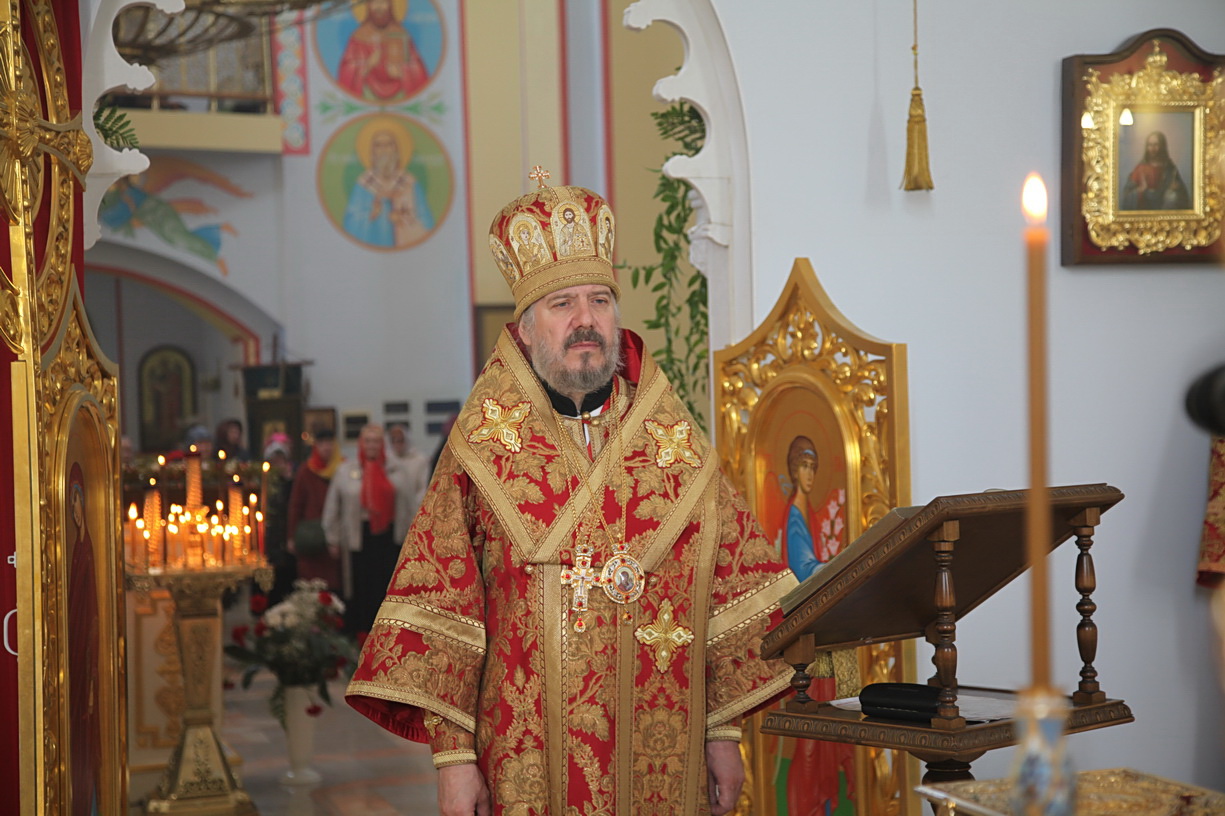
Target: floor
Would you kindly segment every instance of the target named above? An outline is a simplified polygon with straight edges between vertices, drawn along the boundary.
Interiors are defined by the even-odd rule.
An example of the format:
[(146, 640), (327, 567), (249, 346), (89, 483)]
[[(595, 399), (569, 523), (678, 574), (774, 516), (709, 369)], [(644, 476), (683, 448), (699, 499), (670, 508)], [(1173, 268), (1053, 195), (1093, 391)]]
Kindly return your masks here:
[(323, 706), (323, 712), (316, 720), (315, 759), (313, 766), (323, 778), (318, 784), (306, 786), (285, 786), (279, 779), (289, 767), (283, 730), (268, 710), (267, 701), (274, 684), (266, 674), (261, 682), (253, 682), (251, 689), (226, 689), (226, 716), (221, 734), (224, 742), (243, 757), (241, 781), (263, 816), (402, 816), (437, 816), (435, 774), (428, 746), (394, 736), (355, 712), (343, 700), (343, 683), (336, 683), (332, 689), (333, 707)]
[[(287, 786), (280, 779), (289, 767), (283, 730), (268, 710), (267, 702), (274, 685), (269, 674), (258, 676), (249, 689), (229, 688), (224, 691), (225, 717), (219, 732), (223, 742), (243, 759), (236, 769), (261, 816), (437, 816), (435, 773), (427, 746), (395, 737), (361, 716), (342, 701), (343, 682), (332, 686), (333, 707), (323, 706), (323, 712), (316, 720), (314, 768), (323, 777), (314, 785)], [(134, 806), (133, 815), (143, 811)]]

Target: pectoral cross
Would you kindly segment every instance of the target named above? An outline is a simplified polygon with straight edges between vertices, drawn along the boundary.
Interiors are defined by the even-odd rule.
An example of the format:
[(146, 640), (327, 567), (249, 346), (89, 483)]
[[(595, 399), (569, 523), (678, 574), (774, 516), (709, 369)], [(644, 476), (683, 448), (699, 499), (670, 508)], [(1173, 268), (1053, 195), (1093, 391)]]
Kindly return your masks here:
[(675, 619), (673, 607), (670, 599), (664, 599), (654, 622), (640, 627), (635, 632), (635, 638), (643, 645), (654, 648), (656, 669), (661, 673), (665, 673), (677, 651), (694, 640), (693, 632), (678, 624)]
[(589, 544), (584, 543), (575, 546), (574, 566), (566, 568), (561, 575), (562, 586), (573, 587), (573, 592), (571, 610), (578, 613), (574, 623), (575, 632), (583, 632), (587, 626), (583, 615), (588, 609), (588, 594), (591, 587), (599, 581), (599, 571), (592, 566), (592, 557), (593, 551)]
[(545, 180), (551, 177), (550, 172), (546, 170), (540, 165), (535, 165), (529, 175), (529, 179), (536, 181), (538, 185), (538, 189), (546, 187)]

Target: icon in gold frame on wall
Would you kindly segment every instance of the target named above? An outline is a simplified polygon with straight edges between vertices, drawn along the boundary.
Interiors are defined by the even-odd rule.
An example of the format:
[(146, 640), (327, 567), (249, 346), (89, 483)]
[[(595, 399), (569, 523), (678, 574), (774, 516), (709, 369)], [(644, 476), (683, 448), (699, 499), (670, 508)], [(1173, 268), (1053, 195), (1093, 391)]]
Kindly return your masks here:
[(1206, 53), (1176, 30), (1160, 29), (1141, 33), (1111, 55), (1078, 55), (1064, 59), (1062, 262), (1066, 264), (1108, 264), (1213, 262), (1220, 258), (1225, 128), (1225, 56)]

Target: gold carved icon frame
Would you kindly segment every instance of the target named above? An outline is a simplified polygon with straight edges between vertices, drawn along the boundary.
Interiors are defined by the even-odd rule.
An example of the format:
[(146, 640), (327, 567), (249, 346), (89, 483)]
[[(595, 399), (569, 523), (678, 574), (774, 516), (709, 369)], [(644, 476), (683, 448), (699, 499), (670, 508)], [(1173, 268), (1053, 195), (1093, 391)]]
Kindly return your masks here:
[[(739, 488), (782, 558), (802, 580), (893, 508), (910, 504), (906, 348), (866, 335), (842, 315), (823, 290), (808, 259), (797, 259), (781, 295), (770, 315), (743, 342), (714, 354), (714, 375), (718, 390), (716, 438), (723, 469)], [(919, 814), (919, 802), (910, 792), (918, 778), (917, 764), (907, 754), (879, 749), (761, 734), (759, 714), (746, 721), (743, 745), (748, 781), (736, 813), (757, 816), (786, 816), (831, 802), (831, 812), (844, 812), (849, 799), (855, 813)], [(826, 683), (825, 698), (855, 695), (865, 683), (911, 681), (915, 676), (913, 643), (884, 643), (836, 654), (811, 668), (809, 674), (837, 674)]]
[(1180, 32), (1159, 28), (1136, 36), (1111, 55), (1077, 55), (1064, 59), (1062, 263), (1068, 264), (1211, 262), (1220, 258), (1225, 135), (1225, 57), (1204, 52)]

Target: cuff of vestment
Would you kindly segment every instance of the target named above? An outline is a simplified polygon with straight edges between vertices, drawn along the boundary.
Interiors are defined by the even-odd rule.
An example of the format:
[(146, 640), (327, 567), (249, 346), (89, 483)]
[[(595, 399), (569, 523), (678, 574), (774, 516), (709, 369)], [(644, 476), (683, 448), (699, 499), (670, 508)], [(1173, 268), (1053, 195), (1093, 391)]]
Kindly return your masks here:
[(738, 725), (724, 725), (707, 729), (705, 737), (707, 742), (724, 740), (729, 741), (740, 742), (742, 738), (742, 728)]
[(477, 760), (475, 752), (467, 750), (455, 750), (451, 751), (444, 751), (433, 754), (433, 764), (436, 769), (461, 764), (475, 764)]

